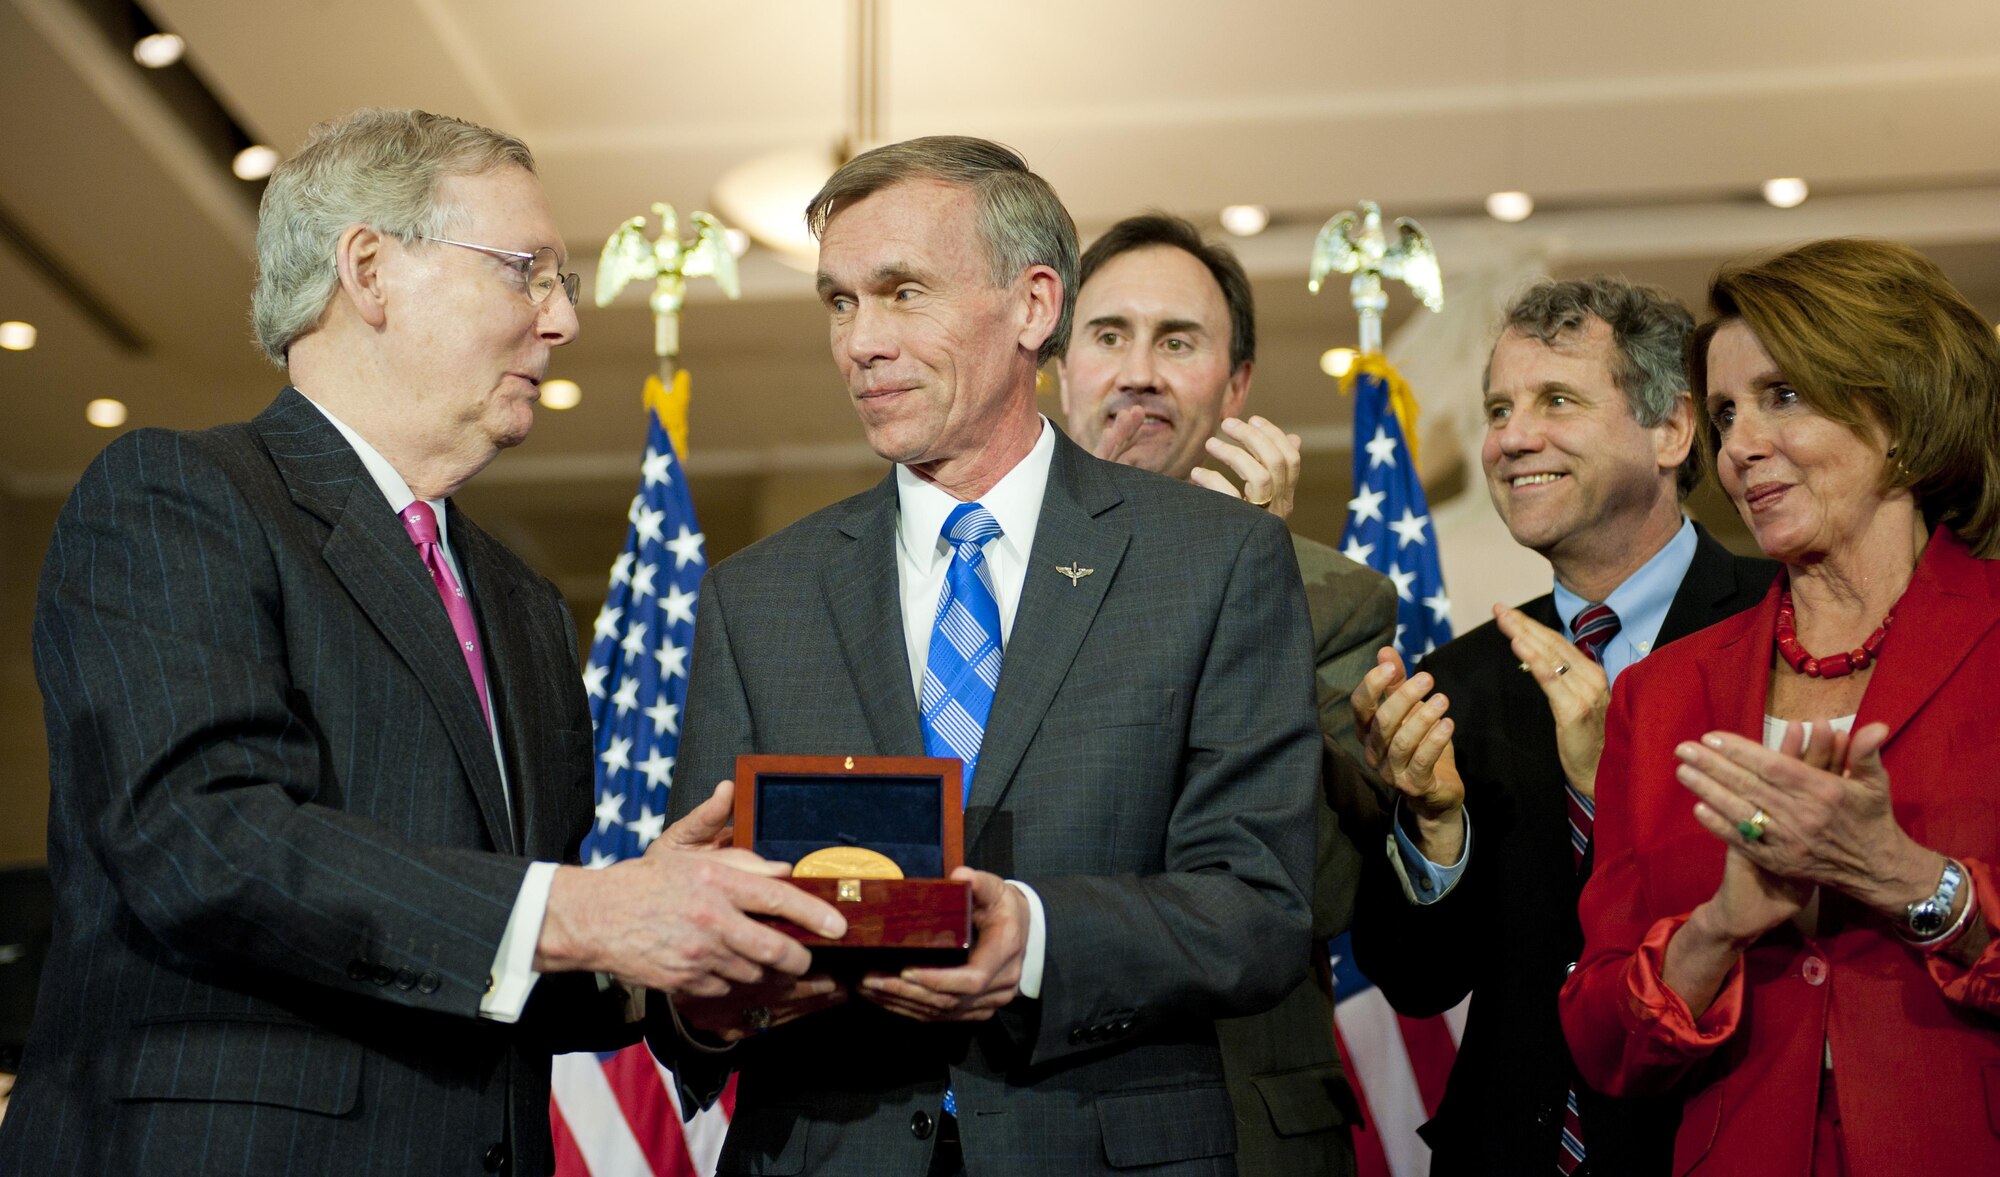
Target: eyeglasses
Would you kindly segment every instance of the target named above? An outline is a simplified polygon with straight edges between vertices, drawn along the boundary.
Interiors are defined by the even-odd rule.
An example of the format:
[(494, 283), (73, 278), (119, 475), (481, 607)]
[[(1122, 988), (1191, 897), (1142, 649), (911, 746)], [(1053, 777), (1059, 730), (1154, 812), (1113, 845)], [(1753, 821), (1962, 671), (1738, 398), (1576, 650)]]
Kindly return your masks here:
[(578, 273), (560, 273), (557, 252), (551, 247), (543, 247), (531, 253), (497, 248), (461, 241), (418, 235), (418, 239), (470, 249), (507, 261), (525, 283), (527, 296), (532, 304), (541, 306), (559, 286), (564, 291), (571, 306), (576, 306), (579, 297), (580, 279)]

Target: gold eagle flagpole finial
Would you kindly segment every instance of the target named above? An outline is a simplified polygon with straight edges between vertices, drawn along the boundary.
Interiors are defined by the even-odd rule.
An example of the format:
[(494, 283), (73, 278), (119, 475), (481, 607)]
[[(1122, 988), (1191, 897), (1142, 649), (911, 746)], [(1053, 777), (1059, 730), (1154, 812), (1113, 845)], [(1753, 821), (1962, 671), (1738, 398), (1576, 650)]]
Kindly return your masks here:
[(696, 232), (685, 241), (680, 237), (677, 214), (672, 205), (656, 202), (651, 207), (661, 226), (658, 238), (648, 241), (643, 231), (647, 219), (643, 215), (628, 219), (608, 238), (601, 253), (594, 294), (596, 306), (605, 308), (630, 282), (651, 280), (654, 285), (649, 301), (655, 322), (654, 352), (659, 359), (662, 385), (672, 386), (680, 348), (679, 318), (684, 305), (689, 277), (712, 276), (729, 299), (741, 297), (735, 253), (730, 250), (726, 228), (713, 215), (699, 210), (689, 215)]
[(1345, 211), (1328, 220), (1317, 235), (1310, 268), (1309, 291), (1318, 293), (1327, 274), (1334, 272), (1354, 274), (1349, 287), (1353, 306), (1359, 317), (1359, 353), (1365, 356), (1382, 351), (1381, 324), (1387, 301), (1383, 278), (1403, 281), (1424, 306), (1437, 313), (1443, 306), (1441, 277), (1436, 253), (1422, 227), (1408, 217), (1395, 220), (1399, 238), (1394, 246), (1388, 244), (1378, 204), (1363, 200), (1358, 211)]

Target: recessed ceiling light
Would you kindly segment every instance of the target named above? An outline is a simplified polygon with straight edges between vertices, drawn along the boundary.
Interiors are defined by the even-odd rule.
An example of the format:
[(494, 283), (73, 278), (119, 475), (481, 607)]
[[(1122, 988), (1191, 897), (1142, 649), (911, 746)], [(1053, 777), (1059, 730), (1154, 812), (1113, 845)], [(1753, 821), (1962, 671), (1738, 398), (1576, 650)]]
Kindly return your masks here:
[(1322, 371), (1329, 376), (1338, 379), (1346, 377), (1352, 370), (1358, 357), (1355, 349), (1343, 347), (1327, 349), (1320, 357), (1320, 366)]
[(1534, 201), (1530, 195), (1521, 191), (1497, 191), (1488, 195), (1485, 201), (1486, 212), (1496, 220), (1511, 223), (1523, 221), (1533, 213)]
[(747, 232), (741, 229), (731, 227), (724, 229), (724, 234), (729, 250), (735, 257), (740, 258), (746, 254), (751, 244), (751, 237)]
[(133, 46), (132, 54), (135, 61), (146, 68), (159, 69), (173, 65), (181, 59), (185, 50), (185, 42), (177, 35), (169, 33), (154, 33), (138, 40)]
[(544, 380), (540, 387), (540, 403), (547, 408), (557, 410), (566, 410), (576, 407), (581, 402), (581, 388), (576, 382), (565, 379)]
[(1765, 201), (1774, 207), (1785, 209), (1796, 207), (1806, 199), (1809, 193), (1807, 182), (1803, 178), (1791, 177), (1769, 179), (1762, 184), (1762, 195)]
[(0, 322), (0, 349), (15, 351), (24, 351), (34, 348), (38, 333), (34, 325), (21, 321)]
[(281, 158), (276, 150), (268, 146), (259, 144), (246, 147), (237, 153), (232, 162), (232, 171), (240, 180), (253, 181), (268, 178)]
[(1270, 212), (1266, 206), (1251, 204), (1228, 205), (1221, 210), (1220, 218), (1223, 228), (1233, 235), (1240, 237), (1254, 236), (1264, 231), (1270, 221)]
[(90, 401), (86, 407), (85, 416), (88, 423), (101, 428), (114, 428), (124, 424), (127, 418), (127, 406), (117, 399), (101, 398)]

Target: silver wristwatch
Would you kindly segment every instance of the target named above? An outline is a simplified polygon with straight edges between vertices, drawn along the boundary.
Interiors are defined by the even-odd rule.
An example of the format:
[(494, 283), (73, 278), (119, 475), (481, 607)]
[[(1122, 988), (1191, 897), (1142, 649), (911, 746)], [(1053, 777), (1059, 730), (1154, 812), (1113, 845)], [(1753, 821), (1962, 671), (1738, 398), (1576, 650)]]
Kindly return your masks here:
[(1964, 880), (1963, 868), (1954, 860), (1946, 858), (1938, 885), (1931, 896), (1908, 905), (1905, 918), (1906, 936), (1920, 942), (1937, 937), (1949, 927), (1954, 899)]

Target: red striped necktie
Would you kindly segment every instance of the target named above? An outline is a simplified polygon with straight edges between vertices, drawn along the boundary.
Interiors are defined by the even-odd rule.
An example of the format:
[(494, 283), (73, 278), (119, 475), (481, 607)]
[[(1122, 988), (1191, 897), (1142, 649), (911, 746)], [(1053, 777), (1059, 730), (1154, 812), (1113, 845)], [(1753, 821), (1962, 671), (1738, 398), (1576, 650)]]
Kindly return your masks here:
[[(1602, 649), (1620, 629), (1620, 620), (1608, 605), (1599, 602), (1582, 610), (1570, 621), (1574, 644), (1594, 662), (1602, 663)], [(1576, 1089), (1573, 1083), (1567, 1092), (1558, 1157), (1558, 1172), (1567, 1177), (1580, 1167), (1586, 1157)], [(1585, 796), (1566, 781), (1565, 786), (1574, 867), (1580, 868), (1592, 835), (1594, 822), (1594, 799)]]

